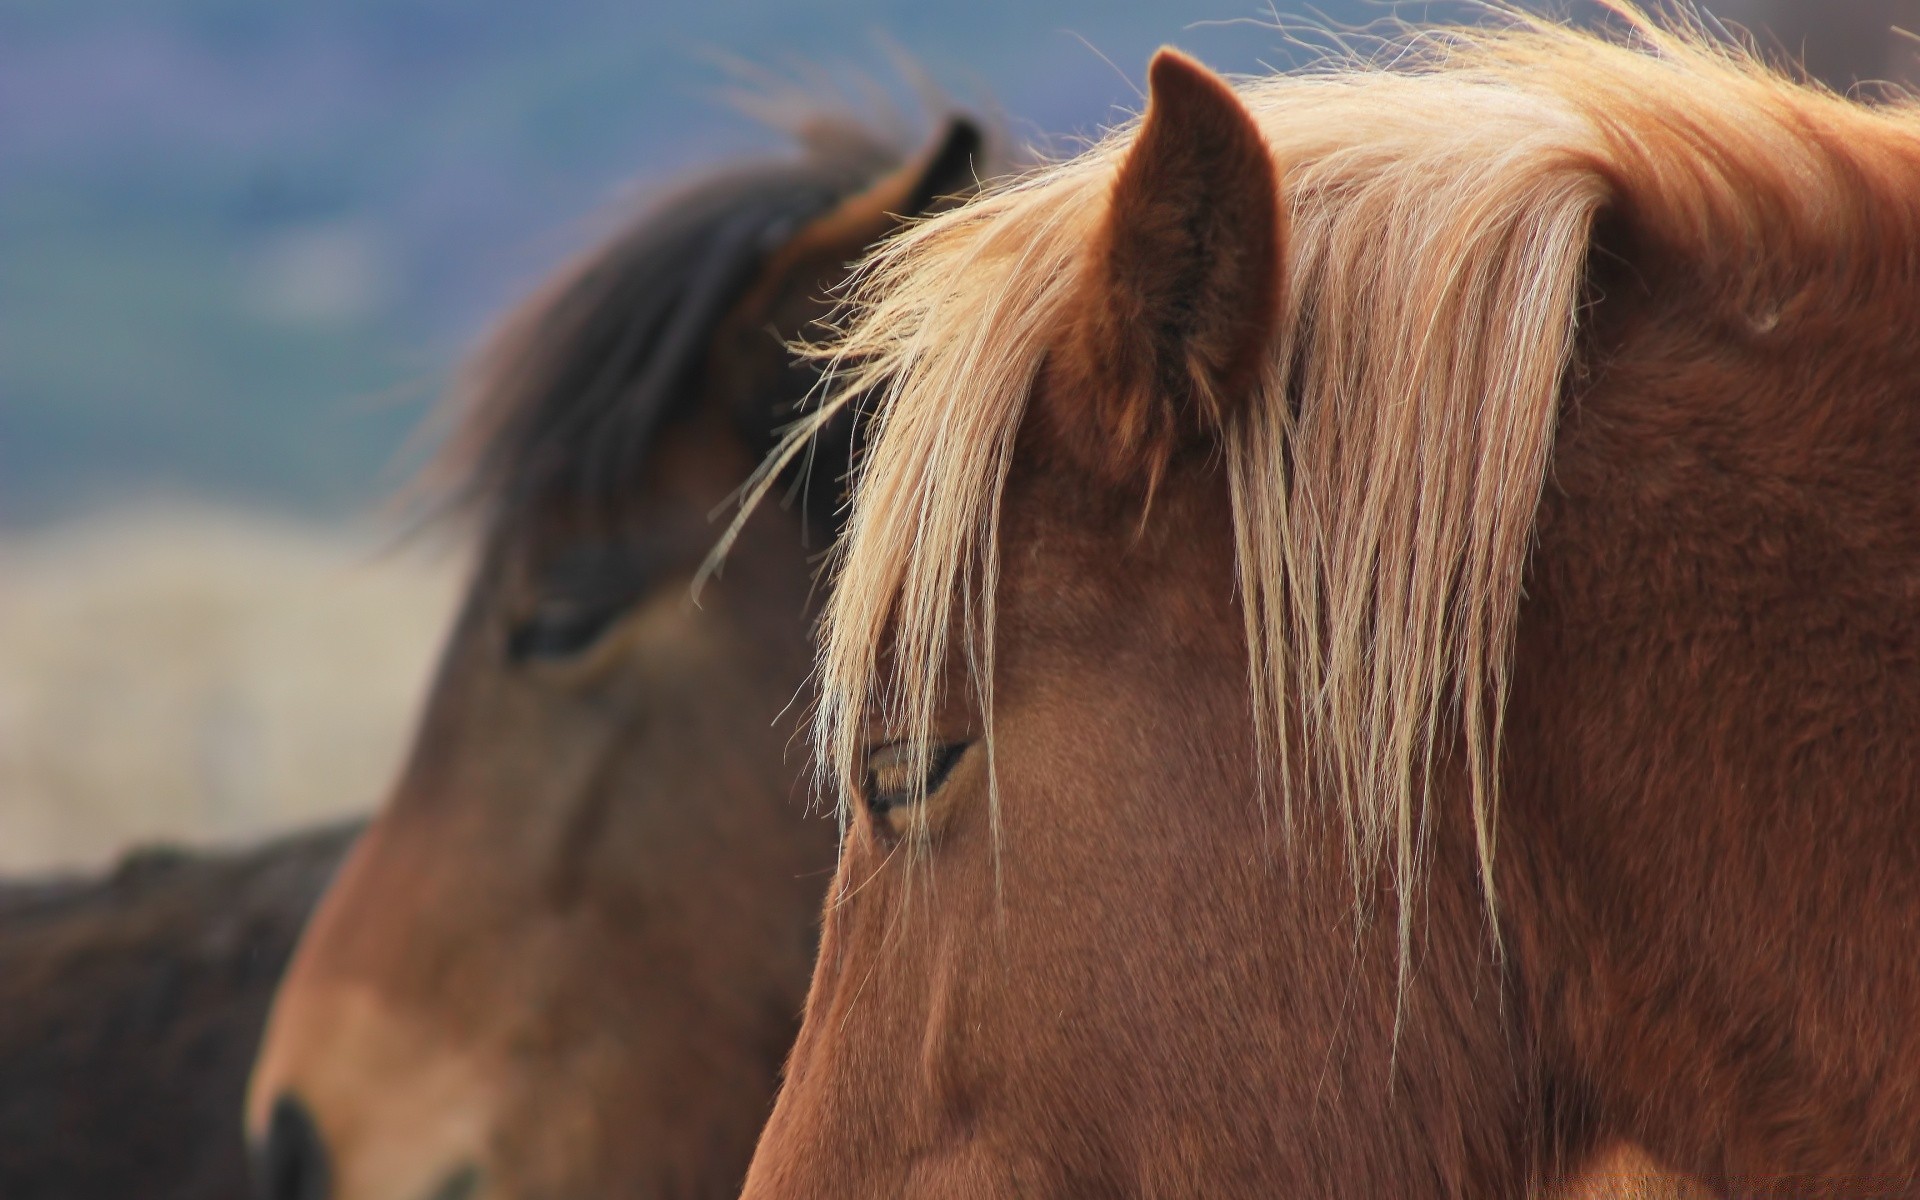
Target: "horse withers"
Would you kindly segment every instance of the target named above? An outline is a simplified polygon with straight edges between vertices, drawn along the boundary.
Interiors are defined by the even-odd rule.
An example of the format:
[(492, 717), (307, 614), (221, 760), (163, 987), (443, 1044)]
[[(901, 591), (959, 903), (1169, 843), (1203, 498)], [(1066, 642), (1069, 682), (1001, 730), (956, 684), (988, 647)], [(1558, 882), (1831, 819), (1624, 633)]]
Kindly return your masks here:
[(801, 1010), (836, 833), (831, 821), (805, 820), (789, 711), (807, 675), (813, 573), (808, 554), (833, 536), (847, 449), (822, 454), (796, 508), (756, 515), (696, 609), (688, 587), (718, 531), (708, 522), (776, 438), (815, 378), (786, 348), (828, 311), (825, 294), (874, 240), (974, 185), (980, 134), (957, 118), (929, 150), (909, 161), (847, 124), (821, 125), (803, 159), (737, 168), (657, 204), (523, 307), (484, 355), (449, 459), (482, 526), (478, 567), (444, 653), (403, 778), (316, 913), (280, 991), (251, 1084), (246, 1121), (271, 1200), (461, 1200), (478, 1196), (721, 1195), (736, 1192)]
[(1920, 111), (1864, 104), (1791, 82), (1693, 32), (1660, 28), (1622, 8), (1619, 38), (1517, 18), (1501, 29), (1423, 31), (1378, 69), (1348, 66), (1230, 86), (1175, 53), (1154, 60), (1145, 118), (1084, 155), (922, 225), (881, 253), (838, 353), (850, 389), (883, 388), (826, 614), (817, 737), (849, 822), (802, 1032), (746, 1185), (747, 1199), (922, 1196), (1513, 1197), (1559, 1184), (1623, 1142), (1719, 1196), (1910, 1196), (1920, 1187), (1920, 954), (1920, 489)]

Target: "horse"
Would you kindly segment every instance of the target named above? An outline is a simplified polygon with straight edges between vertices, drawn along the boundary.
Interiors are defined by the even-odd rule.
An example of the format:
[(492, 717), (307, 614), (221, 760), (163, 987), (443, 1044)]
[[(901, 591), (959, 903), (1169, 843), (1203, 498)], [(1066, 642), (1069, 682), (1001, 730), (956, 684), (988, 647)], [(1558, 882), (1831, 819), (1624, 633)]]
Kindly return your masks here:
[[(1370, 61), (1229, 84), (1171, 49), (1153, 58), (1144, 116), (1088, 150), (913, 228), (863, 266), (829, 364), (846, 397), (876, 396), (822, 622), (813, 740), (846, 827), (802, 1027), (744, 1187), (745, 1200), (885, 1196), (1513, 1197), (1559, 1186), (1622, 1144), (1712, 1196), (1920, 1195), (1920, 819), (1920, 337), (1920, 109), (1842, 97), (1788, 77), (1679, 16), (1659, 22), (1623, 4), (1597, 32), (1516, 14), (1487, 28), (1419, 30)], [(854, 399), (826, 402), (769, 463), (778, 468)]]
[(96, 1200), (134, 1195), (165, 1200), (240, 1200), (249, 1195), (247, 1161), (235, 1119), (270, 1000), (302, 925), (356, 830), (351, 825), (300, 833), (246, 851), (194, 852), (164, 846), (136, 849), (102, 877), (12, 881), (0, 886), (0, 1125), (0, 1196), (25, 1199)]
[(456, 1200), (473, 1197), (633, 1194), (694, 1197), (736, 1193), (797, 1023), (837, 836), (830, 821), (804, 819), (790, 745), (814, 612), (809, 540), (833, 537), (840, 507), (833, 453), (823, 452), (799, 504), (755, 519), (695, 609), (688, 587), (718, 529), (708, 521), (771, 446), (815, 377), (786, 347), (827, 312), (826, 292), (872, 241), (974, 186), (984, 137), (974, 121), (954, 115), (926, 151), (909, 157), (844, 119), (811, 126), (801, 156), (735, 166), (651, 205), (522, 306), (479, 357), (434, 478), (481, 524), (477, 561), (398, 784), (313, 916), (275, 1003), (248, 1092), (245, 1124), (259, 1160), (260, 1194), (273, 1200)]

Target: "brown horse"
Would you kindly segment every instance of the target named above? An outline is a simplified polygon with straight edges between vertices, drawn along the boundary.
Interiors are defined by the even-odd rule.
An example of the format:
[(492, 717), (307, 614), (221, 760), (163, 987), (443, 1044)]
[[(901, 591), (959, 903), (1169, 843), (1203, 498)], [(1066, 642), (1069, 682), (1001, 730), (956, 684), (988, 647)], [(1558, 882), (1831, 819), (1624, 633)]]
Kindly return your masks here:
[(916, 228), (875, 259), (838, 355), (850, 389), (884, 388), (825, 617), (818, 741), (849, 824), (803, 1028), (745, 1188), (750, 1199), (840, 1196), (1514, 1197), (1561, 1181), (1622, 1140), (1725, 1196), (1920, 1195), (1920, 654), (1920, 111), (1846, 101), (1623, 11), (1615, 38), (1532, 22), (1419, 35), (1379, 69), (1350, 66), (1230, 87), (1175, 53), (1155, 59), (1145, 118), (1088, 153)]
[(250, 1090), (246, 1124), (260, 1152), (264, 1194), (277, 1200), (455, 1200), (483, 1196), (713, 1196), (736, 1192), (801, 1010), (835, 838), (831, 822), (803, 820), (789, 712), (808, 672), (807, 633), (814, 618), (806, 524), (819, 545), (835, 532), (847, 444), (825, 457), (800, 506), (757, 516), (697, 610), (688, 586), (715, 536), (709, 520), (773, 443), (815, 377), (785, 346), (826, 312), (823, 294), (871, 243), (948, 195), (973, 189), (980, 134), (957, 118), (930, 150), (909, 162), (849, 127), (822, 128), (802, 160), (749, 166), (692, 188), (645, 213), (514, 316), (487, 356), (453, 453), (484, 526), (480, 557), (401, 781), (317, 912), (278, 998)]

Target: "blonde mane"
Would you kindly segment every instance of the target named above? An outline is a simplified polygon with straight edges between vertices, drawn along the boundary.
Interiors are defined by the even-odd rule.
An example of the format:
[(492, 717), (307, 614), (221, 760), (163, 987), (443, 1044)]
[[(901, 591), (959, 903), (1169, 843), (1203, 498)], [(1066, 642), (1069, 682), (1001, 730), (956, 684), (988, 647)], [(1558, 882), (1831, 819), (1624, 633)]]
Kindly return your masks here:
[[(1376, 65), (1354, 63), (1235, 84), (1273, 149), (1288, 211), (1288, 318), (1273, 345), (1261, 394), (1235, 417), (1224, 438), (1259, 747), (1290, 817), (1301, 778), (1341, 808), (1357, 870), (1383, 863), (1396, 873), (1403, 952), (1429, 812), (1425, 785), (1434, 756), (1463, 737), (1473, 820), (1489, 906), (1500, 749), (1517, 607), (1583, 298), (1590, 235), (1602, 211), (1619, 213), (1639, 240), (1705, 279), (1724, 279), (1730, 303), (1771, 306), (1815, 273), (1888, 271), (1886, 237), (1860, 216), (1896, 204), (1911, 227), (1920, 121), (1907, 105), (1864, 106), (1787, 78), (1681, 22), (1662, 26), (1622, 9), (1623, 34), (1607, 38), (1516, 15), (1497, 28), (1415, 32)], [(816, 734), (825, 779), (846, 799), (873, 723), (925, 741), (957, 629), (990, 725), (999, 501), (1036, 373), (1068, 317), (1084, 247), (1136, 127), (1122, 128), (1091, 149), (916, 226), (875, 254), (858, 280), (846, 331), (827, 351), (839, 387), (817, 422), (864, 394), (879, 397), (824, 624)], [(803, 426), (784, 449), (789, 459), (810, 434)]]

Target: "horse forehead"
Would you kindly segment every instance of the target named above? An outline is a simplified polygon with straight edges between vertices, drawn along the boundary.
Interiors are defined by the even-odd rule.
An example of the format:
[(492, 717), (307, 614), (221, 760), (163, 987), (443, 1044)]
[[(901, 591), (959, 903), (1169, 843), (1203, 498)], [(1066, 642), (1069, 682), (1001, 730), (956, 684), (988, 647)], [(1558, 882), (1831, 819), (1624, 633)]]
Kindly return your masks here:
[(1017, 466), (1009, 483), (1002, 516), (1002, 620), (1008, 625), (1063, 635), (1086, 630), (1089, 620), (1102, 627), (1119, 617), (1155, 616), (1161, 622), (1149, 631), (1154, 638), (1180, 640), (1183, 634), (1239, 618), (1232, 602), (1234, 560), (1230, 506), (1224, 475), (1201, 459), (1176, 464), (1153, 493), (1100, 494), (1078, 472), (1057, 470), (1045, 462)]

